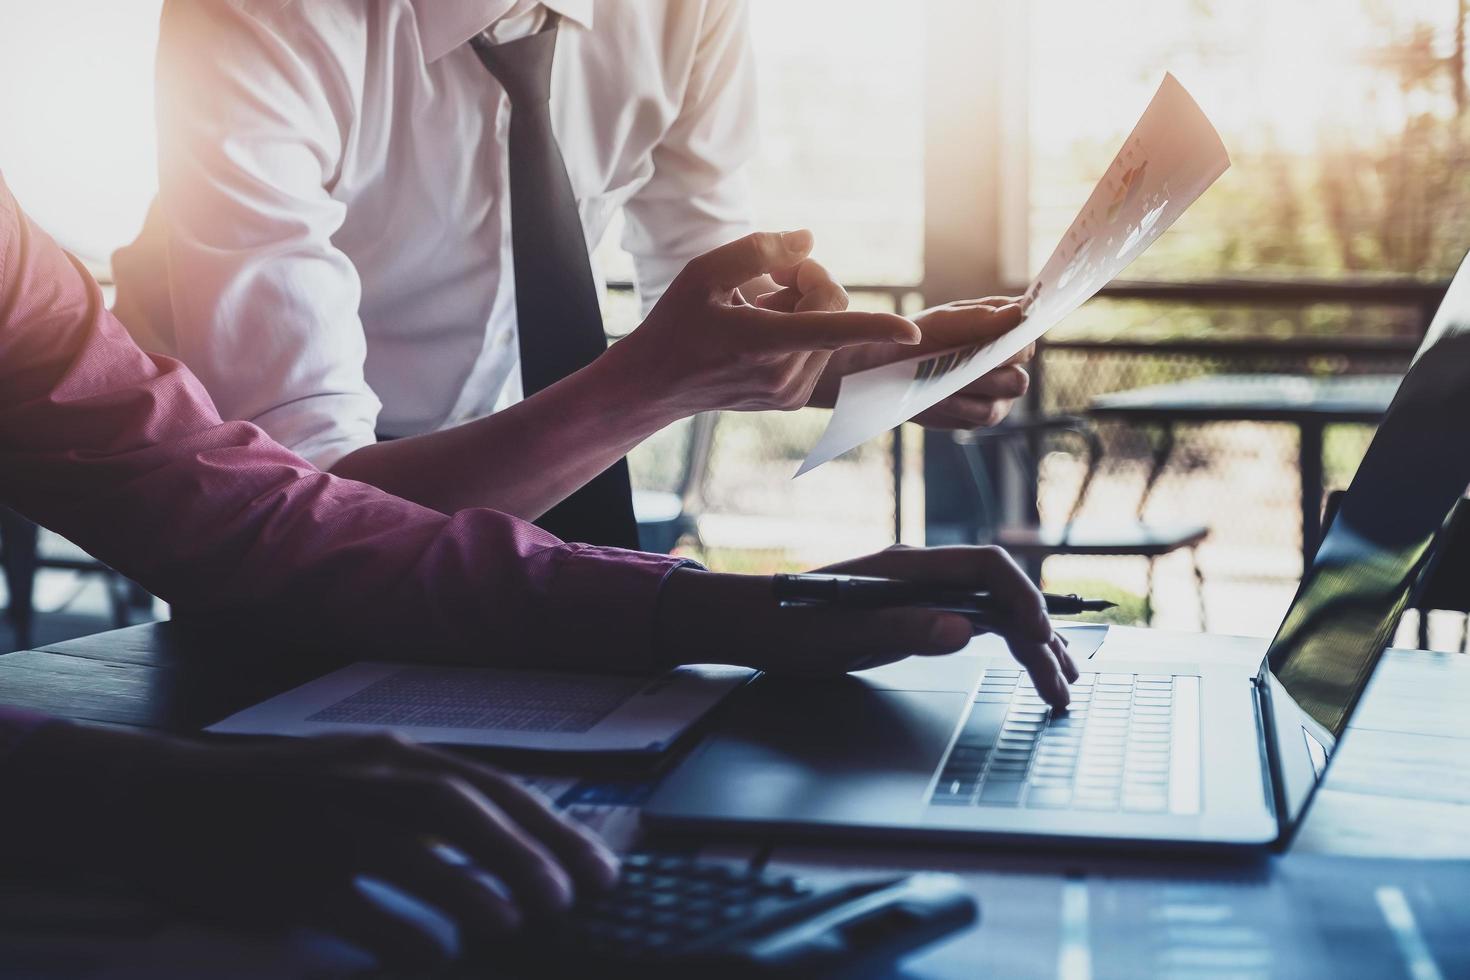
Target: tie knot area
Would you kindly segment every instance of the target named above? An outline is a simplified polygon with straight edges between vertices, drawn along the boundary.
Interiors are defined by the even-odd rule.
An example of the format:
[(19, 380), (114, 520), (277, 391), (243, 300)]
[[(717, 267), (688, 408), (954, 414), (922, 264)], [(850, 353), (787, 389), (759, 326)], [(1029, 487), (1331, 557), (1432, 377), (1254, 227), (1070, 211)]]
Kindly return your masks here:
[(557, 30), (553, 27), (498, 45), (482, 34), (471, 39), (470, 44), (480, 61), (505, 90), (513, 107), (531, 106), (549, 101), (551, 75)]

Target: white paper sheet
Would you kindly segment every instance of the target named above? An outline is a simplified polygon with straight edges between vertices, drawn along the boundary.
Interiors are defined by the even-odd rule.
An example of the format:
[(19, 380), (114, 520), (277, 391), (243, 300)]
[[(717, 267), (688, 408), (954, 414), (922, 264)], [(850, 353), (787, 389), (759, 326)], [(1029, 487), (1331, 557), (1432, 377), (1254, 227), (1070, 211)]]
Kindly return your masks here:
[(797, 472), (797, 477), (909, 419), (981, 377), (1027, 347), (1123, 271), (1229, 167), (1229, 157), (1215, 129), (1175, 77), (1167, 74), (1147, 109), (1027, 293), (1026, 320), (993, 342), (908, 359), (845, 376), (827, 428)]
[(311, 735), (333, 732), (393, 731), (423, 742), (516, 749), (581, 752), (660, 752), (717, 703), (756, 674), (747, 668), (706, 665), (681, 667), (658, 676), (601, 675), (469, 667), (439, 667), (361, 661), (230, 716), (207, 730), (217, 733)]

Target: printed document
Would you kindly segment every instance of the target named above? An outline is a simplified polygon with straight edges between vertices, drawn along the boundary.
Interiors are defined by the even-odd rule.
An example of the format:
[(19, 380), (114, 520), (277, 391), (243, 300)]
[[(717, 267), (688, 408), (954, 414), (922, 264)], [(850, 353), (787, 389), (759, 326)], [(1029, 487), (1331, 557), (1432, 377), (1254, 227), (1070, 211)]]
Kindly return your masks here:
[(1171, 74), (1166, 76), (1150, 104), (1092, 194), (1025, 295), (1026, 317), (1017, 327), (991, 342), (915, 357), (843, 377), (829, 425), (799, 469), (798, 476), (919, 414), (1015, 356), (1114, 279), (1176, 220), (1229, 166), (1229, 158), (1217, 132), (1191, 97)]
[(393, 731), (423, 742), (515, 749), (584, 752), (660, 752), (731, 692), (756, 674), (747, 668), (705, 665), (680, 667), (654, 677), (469, 667), (443, 667), (361, 661), (237, 713), (207, 729), (213, 733), (311, 735), (332, 732)]

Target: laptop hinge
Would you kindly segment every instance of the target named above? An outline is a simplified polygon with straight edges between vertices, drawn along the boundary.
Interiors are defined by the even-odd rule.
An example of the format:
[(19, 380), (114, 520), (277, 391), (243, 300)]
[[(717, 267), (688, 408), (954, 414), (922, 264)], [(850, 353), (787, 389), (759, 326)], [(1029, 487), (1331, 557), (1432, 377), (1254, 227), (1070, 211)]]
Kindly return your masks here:
[(1265, 797), (1272, 808), (1278, 831), (1273, 846), (1279, 849), (1284, 846), (1289, 837), (1289, 807), (1285, 797), (1284, 781), (1275, 732), (1274, 710), (1271, 699), (1271, 688), (1266, 679), (1268, 667), (1263, 664), (1261, 670), (1252, 681), (1254, 692), (1258, 730), (1258, 739), (1263, 763), (1261, 770), (1265, 784)]

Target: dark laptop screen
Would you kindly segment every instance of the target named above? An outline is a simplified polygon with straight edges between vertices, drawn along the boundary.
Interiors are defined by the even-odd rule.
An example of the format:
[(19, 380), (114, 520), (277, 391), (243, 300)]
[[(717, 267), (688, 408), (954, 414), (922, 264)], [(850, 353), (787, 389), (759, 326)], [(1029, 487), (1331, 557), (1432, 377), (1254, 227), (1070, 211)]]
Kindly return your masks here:
[(1438, 530), (1470, 483), (1470, 260), (1468, 256), (1458, 271), (1411, 366), (1376, 433), (1268, 653), (1269, 666), (1294, 700), (1333, 735), (1339, 737), (1402, 613)]

